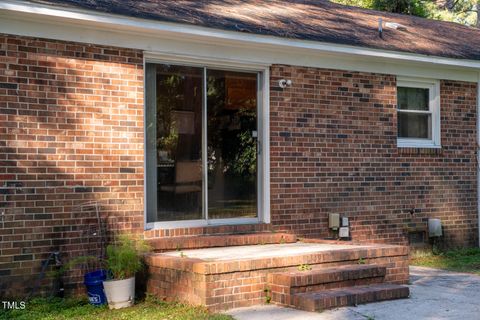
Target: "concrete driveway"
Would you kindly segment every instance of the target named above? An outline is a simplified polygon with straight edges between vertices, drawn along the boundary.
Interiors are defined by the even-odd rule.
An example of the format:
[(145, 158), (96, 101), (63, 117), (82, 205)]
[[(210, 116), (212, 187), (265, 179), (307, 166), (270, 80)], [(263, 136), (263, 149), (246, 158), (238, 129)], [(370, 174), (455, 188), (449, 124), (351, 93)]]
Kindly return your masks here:
[(230, 310), (228, 313), (238, 320), (367, 320), (416, 320), (420, 319), (433, 320), (445, 319), (480, 320), (480, 276), (461, 273), (457, 273), (422, 267), (410, 267), (410, 287), (411, 295), (410, 299), (397, 300), (363, 305), (356, 307), (346, 307), (319, 313), (308, 312), (271, 305), (259, 306)]

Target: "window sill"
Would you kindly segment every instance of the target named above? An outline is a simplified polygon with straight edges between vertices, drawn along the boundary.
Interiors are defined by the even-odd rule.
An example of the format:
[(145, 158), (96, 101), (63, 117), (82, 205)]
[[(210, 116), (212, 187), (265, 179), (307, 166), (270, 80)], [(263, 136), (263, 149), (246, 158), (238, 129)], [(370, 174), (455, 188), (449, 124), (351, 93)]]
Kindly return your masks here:
[(441, 149), (441, 146), (439, 142), (433, 140), (425, 139), (401, 138), (397, 138), (397, 148), (415, 148), (436, 149)]
[(397, 142), (397, 148), (412, 148), (429, 149), (441, 149), (442, 147), (438, 145), (431, 145), (427, 144), (423, 145), (411, 144), (398, 144)]

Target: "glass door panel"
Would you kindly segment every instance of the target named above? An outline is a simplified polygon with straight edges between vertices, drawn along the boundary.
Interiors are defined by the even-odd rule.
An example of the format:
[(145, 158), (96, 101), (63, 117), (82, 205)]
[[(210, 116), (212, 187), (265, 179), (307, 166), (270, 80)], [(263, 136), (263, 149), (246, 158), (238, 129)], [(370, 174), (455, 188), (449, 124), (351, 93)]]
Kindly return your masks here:
[(156, 221), (170, 221), (202, 219), (202, 172), (202, 123), (203, 101), (203, 68), (157, 64), (156, 69), (156, 160), (157, 190), (157, 214)]
[(207, 69), (207, 143), (208, 219), (240, 218), (245, 217), (257, 217), (257, 73), (249, 73), (215, 70)]
[(257, 182), (258, 161), (257, 144), (257, 133), (258, 73), (250, 72), (237, 72), (176, 65), (147, 63), (146, 68), (145, 94), (146, 104), (145, 116), (146, 150), (146, 191), (147, 223), (193, 220), (202, 220), (207, 223), (220, 219), (237, 218), (258, 218)]

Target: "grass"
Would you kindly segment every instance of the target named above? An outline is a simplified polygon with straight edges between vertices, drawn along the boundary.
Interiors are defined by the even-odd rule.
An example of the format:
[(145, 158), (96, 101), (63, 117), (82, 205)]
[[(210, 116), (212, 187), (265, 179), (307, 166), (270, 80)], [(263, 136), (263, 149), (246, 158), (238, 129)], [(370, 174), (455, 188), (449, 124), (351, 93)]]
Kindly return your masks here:
[(155, 319), (170, 320), (232, 320), (233, 318), (227, 315), (215, 314), (209, 313), (205, 308), (188, 306), (184, 304), (163, 302), (148, 296), (145, 300), (138, 303), (133, 307), (116, 310), (109, 310), (107, 306), (97, 307), (88, 304), (87, 300), (71, 299), (35, 299), (27, 302), (25, 310), (0, 310), (0, 320), (11, 320), (15, 319), (20, 320), (65, 320), (69, 319), (84, 320), (157, 320)]
[(466, 248), (462, 249), (452, 250), (435, 254), (430, 252), (429, 253), (421, 252), (414, 253), (411, 260), (411, 265), (435, 268), (453, 271), (480, 274), (480, 248)]

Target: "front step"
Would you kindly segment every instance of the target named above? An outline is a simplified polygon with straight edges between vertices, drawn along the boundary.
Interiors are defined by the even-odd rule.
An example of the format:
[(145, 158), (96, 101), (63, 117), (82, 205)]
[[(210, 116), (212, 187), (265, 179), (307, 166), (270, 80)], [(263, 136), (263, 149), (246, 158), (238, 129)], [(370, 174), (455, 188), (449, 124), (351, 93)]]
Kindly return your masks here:
[[(267, 300), (273, 301), (270, 289), (273, 285), (269, 283), (267, 275), (289, 271), (298, 272), (298, 266), (311, 266), (312, 270), (306, 273), (330, 270), (334, 267), (339, 270), (343, 268), (342, 279), (352, 279), (345, 270), (351, 268), (370, 268), (376, 266), (386, 267), (386, 273), (382, 281), (400, 284), (408, 283), (408, 247), (403, 246), (379, 244), (364, 245), (310, 243), (301, 242), (289, 243), (284, 239), (277, 239), (280, 243), (274, 244), (224, 247), (201, 249), (151, 253), (145, 258), (148, 266), (147, 292), (161, 299), (179, 301), (194, 304), (203, 305), (211, 311), (217, 312), (229, 309), (263, 304)], [(371, 277), (362, 279), (348, 280), (344, 282), (355, 281), (354, 285), (359, 281), (373, 281)], [(336, 286), (343, 282), (330, 282), (325, 285)], [(285, 285), (289, 298), (291, 288)], [(358, 261), (366, 261), (369, 265), (359, 264)], [(302, 287), (293, 287), (293, 290), (302, 289)], [(319, 283), (312, 280), (309, 284)], [(349, 267), (339, 267), (349, 265)]]
[(396, 299), (407, 298), (409, 297), (409, 288), (407, 287), (393, 284), (383, 283), (372, 285), (333, 289), (315, 292), (300, 293), (292, 295), (292, 303), (296, 308), (308, 311), (320, 311), (333, 308), (348, 306), (354, 306), (360, 304)]
[(386, 272), (386, 268), (381, 266), (373, 265), (348, 265), (344, 266), (326, 268), (322, 268), (306, 271), (295, 271), (270, 274), (270, 282), (273, 284), (295, 287), (311, 286), (333, 282), (337, 282), (360, 279), (365, 278), (384, 277)]
[(149, 244), (155, 252), (161, 252), (173, 250), (181, 250), (207, 248), (218, 247), (243, 246), (248, 245), (276, 244), (289, 243), (294, 243), (298, 240), (294, 234), (267, 232), (240, 234), (220, 235), (210, 235), (186, 236), (154, 239), (148, 240)]
[(329, 268), (321, 268), (308, 271), (295, 271), (270, 274), (268, 280), (271, 292), (272, 302), (284, 305), (293, 305), (292, 296), (298, 293), (326, 290), (337, 288), (374, 284), (383, 282), (386, 272), (386, 268), (381, 266), (373, 265), (349, 265)]

